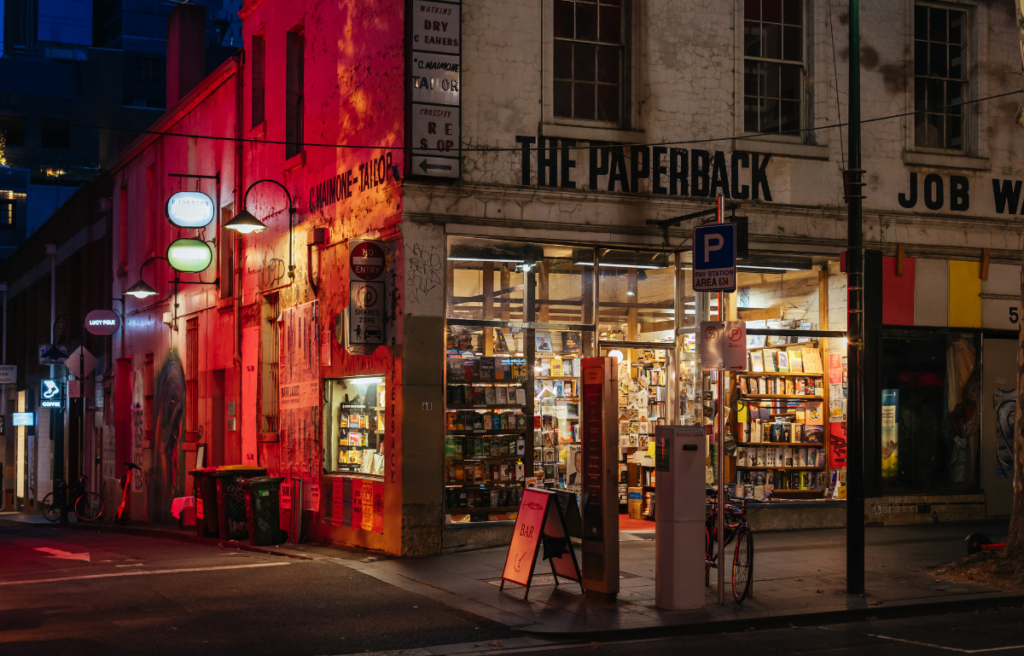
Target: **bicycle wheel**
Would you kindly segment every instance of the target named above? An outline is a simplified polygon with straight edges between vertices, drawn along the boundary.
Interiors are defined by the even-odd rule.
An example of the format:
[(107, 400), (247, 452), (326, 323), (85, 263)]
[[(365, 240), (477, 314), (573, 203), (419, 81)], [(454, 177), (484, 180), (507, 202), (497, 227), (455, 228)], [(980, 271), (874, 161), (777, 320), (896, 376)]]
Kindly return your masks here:
[(748, 594), (753, 576), (754, 549), (752, 535), (747, 525), (741, 525), (734, 536), (736, 541), (732, 571), (732, 583), (734, 597), (737, 603), (742, 603)]
[(98, 494), (90, 492), (86, 492), (76, 500), (75, 507), (76, 514), (81, 521), (90, 522), (95, 521), (102, 517), (104, 509), (104, 504), (102, 498)]
[(45, 496), (42, 502), (41, 509), (44, 518), (51, 522), (57, 522), (61, 514), (61, 509), (59, 505), (54, 505), (55, 500), (54, 493), (51, 492)]

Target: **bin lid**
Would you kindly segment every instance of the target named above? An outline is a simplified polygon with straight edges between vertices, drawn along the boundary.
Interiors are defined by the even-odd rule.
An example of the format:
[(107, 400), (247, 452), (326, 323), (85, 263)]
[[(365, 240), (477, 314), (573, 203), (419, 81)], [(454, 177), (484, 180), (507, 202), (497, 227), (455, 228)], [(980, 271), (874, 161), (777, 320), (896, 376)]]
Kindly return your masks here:
[(223, 477), (248, 478), (258, 476), (264, 476), (268, 473), (265, 468), (241, 465), (231, 465), (229, 466), (223, 466), (215, 467), (213, 472), (208, 475), (215, 477)]
[(212, 466), (195, 469), (188, 473), (193, 476), (197, 475), (211, 475), (217, 472), (217, 467)]
[(246, 479), (239, 482), (240, 486), (245, 488), (268, 487), (275, 487), (285, 480), (283, 477), (272, 477), (264, 476), (262, 477), (258, 477)]

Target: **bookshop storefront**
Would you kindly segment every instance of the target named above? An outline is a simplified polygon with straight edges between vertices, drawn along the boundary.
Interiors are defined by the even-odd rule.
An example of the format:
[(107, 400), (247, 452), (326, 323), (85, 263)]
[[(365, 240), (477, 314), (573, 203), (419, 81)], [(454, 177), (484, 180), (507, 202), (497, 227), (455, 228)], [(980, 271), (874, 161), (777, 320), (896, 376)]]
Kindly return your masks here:
[[(830, 415), (841, 426), (845, 347), (814, 336), (827, 328), (829, 288), (845, 291), (845, 278), (830, 259), (751, 255), (740, 268), (738, 292), (727, 295), (721, 309), (712, 295), (692, 293), (688, 253), (449, 236), (447, 240), (445, 471), (443, 497), (446, 533), (474, 528), (498, 538), (512, 522), (524, 487), (532, 485), (580, 493), (580, 367), (582, 357), (609, 356), (618, 361), (618, 425), (621, 526), (652, 529), (656, 506), (654, 464), (648, 448), (658, 424), (704, 425), (710, 442), (707, 483), (717, 484), (717, 439), (713, 432), (719, 406), (716, 376), (700, 372), (696, 327), (701, 320), (743, 320), (756, 334), (749, 337), (749, 370), (727, 376), (726, 484), (745, 495), (795, 499), (822, 499), (830, 495), (831, 472), (846, 463), (830, 455)], [(446, 543), (473, 544), (465, 535), (450, 539)]]

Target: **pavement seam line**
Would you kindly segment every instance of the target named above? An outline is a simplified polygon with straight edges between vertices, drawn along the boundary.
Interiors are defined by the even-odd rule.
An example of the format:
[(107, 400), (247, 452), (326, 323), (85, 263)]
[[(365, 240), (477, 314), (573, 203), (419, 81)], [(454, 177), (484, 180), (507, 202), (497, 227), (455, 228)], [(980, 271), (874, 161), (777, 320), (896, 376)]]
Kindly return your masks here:
[(865, 634), (866, 636), (909, 644), (928, 647), (948, 651), (970, 654), (993, 652), (1024, 648), (1024, 645), (1016, 645), (972, 650), (946, 646), (898, 638), (876, 634)]
[(175, 573), (181, 573), (244, 569), (283, 566), (291, 564), (287, 562), (275, 562), (271, 563), (257, 563), (240, 565), (156, 570), (126, 571), (92, 575), (29, 580), (23, 581), (6, 581), (0, 582), (0, 586), (8, 586), (58, 582), (74, 580), (82, 580), (108, 578)]

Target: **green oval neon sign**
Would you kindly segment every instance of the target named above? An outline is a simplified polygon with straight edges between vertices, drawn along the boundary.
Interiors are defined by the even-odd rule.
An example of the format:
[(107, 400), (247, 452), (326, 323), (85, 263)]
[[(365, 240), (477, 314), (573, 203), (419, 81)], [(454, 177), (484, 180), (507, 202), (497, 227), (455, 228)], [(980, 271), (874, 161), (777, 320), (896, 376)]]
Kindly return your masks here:
[(208, 268), (212, 261), (212, 251), (206, 243), (198, 239), (184, 238), (173, 241), (167, 249), (166, 256), (172, 268), (180, 272), (189, 272), (196, 273), (201, 272)]

